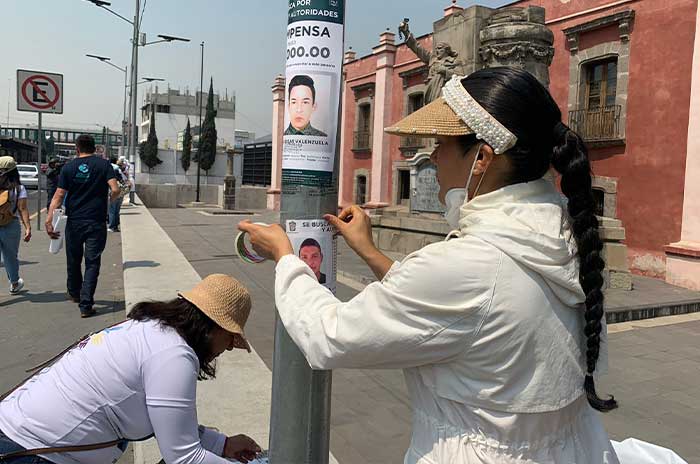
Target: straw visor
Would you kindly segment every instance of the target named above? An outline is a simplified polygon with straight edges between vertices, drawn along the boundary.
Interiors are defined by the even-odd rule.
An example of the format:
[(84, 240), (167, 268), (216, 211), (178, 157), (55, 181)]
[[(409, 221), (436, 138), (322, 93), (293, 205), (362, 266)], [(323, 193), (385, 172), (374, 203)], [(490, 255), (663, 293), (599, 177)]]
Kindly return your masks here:
[(425, 106), (396, 123), (394, 126), (386, 128), (385, 132), (395, 135), (422, 137), (451, 136), (462, 136), (476, 133), (451, 109), (443, 97), (439, 97), (429, 104)]
[(244, 326), (248, 318), (252, 306), (250, 295), (246, 288), (235, 279), (223, 274), (213, 274), (208, 276), (190, 291), (181, 293), (178, 295), (193, 304), (217, 324), (226, 331), (244, 336)]

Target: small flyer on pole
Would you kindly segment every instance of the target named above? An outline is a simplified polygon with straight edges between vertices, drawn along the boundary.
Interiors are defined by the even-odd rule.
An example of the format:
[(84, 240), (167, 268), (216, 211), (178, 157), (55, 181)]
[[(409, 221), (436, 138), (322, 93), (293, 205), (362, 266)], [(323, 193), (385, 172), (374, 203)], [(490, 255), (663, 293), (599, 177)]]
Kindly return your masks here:
[(320, 283), (334, 293), (336, 292), (336, 274), (337, 270), (336, 255), (337, 245), (334, 227), (325, 220), (315, 220), (301, 219), (286, 221), (287, 233), (296, 255), (309, 266)]

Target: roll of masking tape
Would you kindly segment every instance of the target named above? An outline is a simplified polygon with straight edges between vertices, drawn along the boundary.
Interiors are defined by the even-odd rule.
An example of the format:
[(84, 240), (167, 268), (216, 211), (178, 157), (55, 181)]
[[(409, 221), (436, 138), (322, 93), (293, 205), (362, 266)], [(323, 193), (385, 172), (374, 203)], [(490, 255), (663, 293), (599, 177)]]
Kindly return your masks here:
[[(236, 252), (241, 260), (250, 264), (255, 264), (264, 262), (266, 259), (258, 255), (252, 250), (252, 245), (247, 244), (245, 239), (247, 232), (240, 231), (238, 234), (235, 241), (236, 243)], [(253, 224), (269, 227), (269, 224), (258, 222)]]

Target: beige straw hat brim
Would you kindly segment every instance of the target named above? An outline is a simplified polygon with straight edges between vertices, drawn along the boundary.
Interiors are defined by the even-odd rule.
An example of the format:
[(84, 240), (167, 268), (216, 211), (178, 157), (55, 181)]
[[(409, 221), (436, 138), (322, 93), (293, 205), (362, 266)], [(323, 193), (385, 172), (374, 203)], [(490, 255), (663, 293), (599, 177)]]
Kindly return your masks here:
[(392, 126), (385, 129), (387, 133), (397, 135), (423, 137), (450, 136), (461, 136), (476, 133), (459, 118), (441, 96), (439, 98), (404, 118)]
[(208, 276), (190, 291), (179, 293), (179, 296), (185, 299), (194, 305), (211, 319), (219, 326), (228, 332), (244, 336), (244, 327), (249, 315), (252, 306), (250, 294), (246, 288), (235, 279), (223, 274), (213, 274)]

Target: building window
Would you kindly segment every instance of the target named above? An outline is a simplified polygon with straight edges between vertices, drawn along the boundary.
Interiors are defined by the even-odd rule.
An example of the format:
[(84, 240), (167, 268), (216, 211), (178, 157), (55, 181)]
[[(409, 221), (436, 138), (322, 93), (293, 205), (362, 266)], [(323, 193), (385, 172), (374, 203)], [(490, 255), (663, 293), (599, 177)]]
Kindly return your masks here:
[(170, 105), (157, 105), (156, 110), (157, 113), (163, 113), (167, 114), (170, 113)]
[[(569, 112), (569, 126), (581, 135), (589, 147), (625, 145), (626, 108), (628, 96), (630, 70), (629, 65), (632, 25), (635, 15), (634, 10), (623, 10), (609, 15), (592, 19), (563, 30), (571, 57), (570, 63), (568, 108)], [(609, 41), (581, 48), (581, 37), (602, 29), (611, 37)]]
[(355, 150), (369, 150), (371, 145), (370, 143), (371, 139), (371, 122), (372, 118), (371, 111), (371, 104), (367, 103), (358, 105), (357, 109), (358, 113), (357, 122), (357, 128), (354, 135), (353, 148)]
[(611, 140), (620, 138), (620, 124), (621, 106), (616, 104), (618, 75), (617, 56), (594, 61), (581, 65), (581, 85), (579, 109), (570, 112), (569, 117), (570, 126), (588, 142)]
[(416, 111), (424, 106), (424, 97), (423, 93), (417, 93), (409, 96), (408, 99), (407, 111), (407, 115), (412, 113)]
[[(400, 139), (400, 149), (404, 156), (411, 157), (417, 152), (417, 150), (425, 146), (424, 139), (419, 137), (405, 136)], [(406, 100), (406, 116), (418, 110), (424, 106), (424, 93), (421, 92), (409, 94)]]
[(603, 107), (615, 106), (617, 79), (617, 58), (607, 60), (590, 63), (584, 66), (586, 91), (586, 109), (593, 111)]
[(362, 205), (366, 203), (367, 179), (366, 175), (358, 175), (356, 178), (355, 204)]
[(603, 189), (597, 188), (592, 189), (594, 201), (594, 207), (595, 215), (600, 216), (605, 216), (605, 193)]
[(408, 206), (410, 199), (410, 170), (398, 170), (399, 179), (398, 180), (398, 194), (397, 203), (400, 205)]
[(243, 163), (243, 174), (242, 183), (245, 185), (271, 186), (272, 156), (272, 142), (268, 143), (248, 144), (244, 146)]

